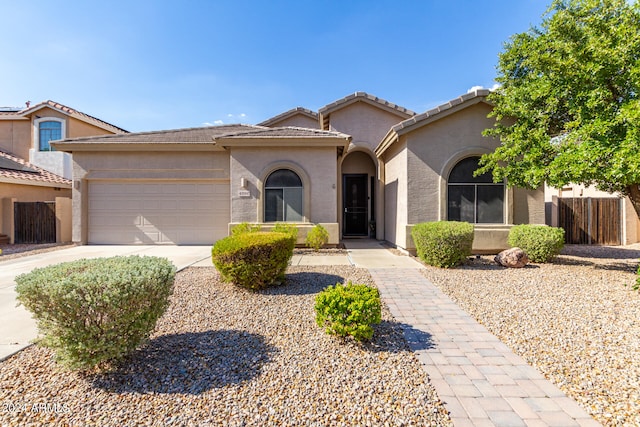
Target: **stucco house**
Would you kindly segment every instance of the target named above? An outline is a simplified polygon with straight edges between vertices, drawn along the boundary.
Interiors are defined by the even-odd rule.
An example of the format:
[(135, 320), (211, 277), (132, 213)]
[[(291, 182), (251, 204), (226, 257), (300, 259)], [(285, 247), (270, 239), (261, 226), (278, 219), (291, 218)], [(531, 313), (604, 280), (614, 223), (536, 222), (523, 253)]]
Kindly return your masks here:
[(73, 154), (73, 241), (80, 243), (109, 244), (211, 244), (228, 234), (231, 227), (242, 222), (262, 223), (266, 226), (282, 221), (297, 223), (301, 231), (299, 241), (313, 224), (323, 224), (330, 234), (330, 243), (337, 244), (341, 239), (371, 236), (410, 251), (414, 249), (410, 234), (411, 227), (418, 222), (450, 219), (473, 222), (476, 228), (474, 251), (495, 251), (506, 247), (506, 236), (513, 223), (545, 223), (543, 188), (533, 191), (507, 187), (504, 183), (494, 184), (487, 176), (475, 178), (472, 174), (479, 156), (494, 149), (499, 142), (482, 136), (482, 130), (493, 125), (487, 115), (492, 108), (486, 99), (488, 90), (476, 90), (421, 114), (363, 92), (354, 93), (314, 111), (298, 107), (255, 125), (230, 125), (65, 139), (51, 144), (58, 150)]
[(72, 163), (70, 154), (53, 150), (49, 142), (58, 139), (127, 132), (125, 130), (56, 102), (48, 100), (34, 105), (28, 104), (23, 108), (0, 108), (0, 242), (14, 243), (15, 237), (15, 213), (14, 206), (18, 203), (47, 202), (54, 203), (57, 226), (56, 241), (71, 241), (71, 193)]

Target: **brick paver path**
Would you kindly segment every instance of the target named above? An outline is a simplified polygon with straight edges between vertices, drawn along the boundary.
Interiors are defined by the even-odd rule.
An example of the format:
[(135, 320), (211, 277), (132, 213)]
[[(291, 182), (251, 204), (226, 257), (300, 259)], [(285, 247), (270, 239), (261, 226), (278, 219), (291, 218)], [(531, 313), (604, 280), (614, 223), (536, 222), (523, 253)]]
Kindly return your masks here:
[(445, 404), (456, 427), (475, 426), (600, 426), (573, 400), (566, 395), (486, 329), (472, 318), (420, 273), (418, 269), (370, 268), (369, 270), (392, 314), (402, 325), (409, 344), (426, 371), (439, 397)]

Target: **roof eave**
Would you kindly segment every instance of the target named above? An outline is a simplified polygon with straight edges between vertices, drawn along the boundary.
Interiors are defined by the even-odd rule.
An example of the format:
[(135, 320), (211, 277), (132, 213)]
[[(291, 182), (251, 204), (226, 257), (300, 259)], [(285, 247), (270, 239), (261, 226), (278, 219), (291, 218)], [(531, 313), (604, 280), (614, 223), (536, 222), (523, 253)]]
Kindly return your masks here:
[(0, 183), (35, 186), (44, 187), (58, 188), (71, 189), (72, 187), (71, 182), (67, 183), (51, 182), (34, 180), (14, 178), (4, 177), (0, 176)]
[(347, 148), (351, 140), (351, 136), (337, 137), (303, 137), (299, 136), (285, 137), (255, 137), (223, 137), (215, 138), (216, 145), (227, 148), (228, 147), (333, 147), (331, 146)]
[(56, 150), (70, 153), (77, 152), (91, 152), (114, 151), (176, 151), (221, 151), (224, 149), (210, 142), (121, 142), (82, 142), (60, 141), (50, 143)]

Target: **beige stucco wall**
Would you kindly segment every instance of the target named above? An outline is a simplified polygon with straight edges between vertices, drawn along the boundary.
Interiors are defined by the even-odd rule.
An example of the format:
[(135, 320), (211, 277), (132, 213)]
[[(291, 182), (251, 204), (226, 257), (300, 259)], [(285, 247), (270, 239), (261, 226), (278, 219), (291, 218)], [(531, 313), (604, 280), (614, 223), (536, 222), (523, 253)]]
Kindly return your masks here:
[[(262, 222), (264, 217), (263, 208), (263, 184), (269, 174), (279, 168), (289, 168), (295, 171), (303, 181), (304, 190), (305, 221), (315, 223), (337, 223), (337, 155), (335, 147), (302, 148), (250, 147), (245, 148), (233, 147), (231, 161), (231, 214), (232, 222)], [(249, 191), (249, 197), (240, 195), (243, 190)], [(246, 179), (246, 188), (241, 187), (242, 178)]]
[(310, 128), (315, 129), (319, 129), (320, 127), (318, 119), (314, 119), (305, 115), (298, 114), (273, 123), (268, 127), (281, 127), (288, 126)]
[(0, 120), (0, 150), (7, 152), (24, 159), (28, 159), (29, 149), (31, 146), (31, 123), (27, 120)]
[[(57, 190), (53, 187), (45, 187), (4, 183), (0, 183), (0, 234), (4, 234), (10, 236), (12, 243), (14, 235), (13, 214), (13, 202), (60, 202), (61, 208), (60, 212), (56, 211), (57, 227), (57, 232), (66, 232), (71, 229), (72, 218), (70, 209), (64, 210), (63, 206), (71, 207), (71, 190), (62, 188)], [(70, 234), (68, 240), (56, 240), (59, 242), (71, 241)], [(61, 233), (60, 239), (67, 236)]]
[(407, 221), (407, 156), (406, 141), (402, 139), (385, 152), (383, 157), (384, 165), (384, 209), (385, 213), (384, 218), (384, 239), (400, 247), (405, 248), (407, 239), (406, 229)]
[(72, 203), (73, 223), (72, 238), (74, 242), (86, 243), (87, 239), (88, 189), (88, 180), (110, 180), (119, 179), (135, 181), (164, 180), (209, 180), (220, 182), (229, 181), (229, 154), (225, 151), (216, 152), (180, 151), (168, 151), (164, 152), (73, 152), (73, 180)]
[(389, 112), (373, 106), (365, 102), (356, 102), (330, 114), (330, 130), (338, 131), (352, 136), (353, 143), (357, 145), (363, 145), (373, 152), (378, 144), (386, 134), (392, 126), (403, 120), (403, 118)]
[[(385, 238), (396, 245), (410, 250), (414, 247), (410, 234), (411, 226), (416, 223), (443, 220), (447, 220), (447, 178), (453, 166), (465, 157), (475, 156), (490, 152), (497, 147), (498, 141), (481, 136), (482, 131), (493, 125), (493, 120), (486, 117), (492, 108), (484, 103), (478, 103), (408, 133), (385, 152), (386, 209), (387, 215)], [(538, 190), (510, 189), (505, 190), (504, 224), (477, 225), (474, 250), (478, 252), (490, 252), (506, 247), (506, 239), (510, 224), (527, 223), (544, 224), (544, 192), (542, 188)], [(397, 197), (393, 195), (393, 183), (397, 180), (400, 191)], [(394, 220), (388, 216), (397, 202), (397, 216)], [(402, 193), (401, 185), (406, 182), (406, 195)], [(403, 150), (406, 157), (402, 157)], [(396, 231), (391, 230), (392, 225)]]

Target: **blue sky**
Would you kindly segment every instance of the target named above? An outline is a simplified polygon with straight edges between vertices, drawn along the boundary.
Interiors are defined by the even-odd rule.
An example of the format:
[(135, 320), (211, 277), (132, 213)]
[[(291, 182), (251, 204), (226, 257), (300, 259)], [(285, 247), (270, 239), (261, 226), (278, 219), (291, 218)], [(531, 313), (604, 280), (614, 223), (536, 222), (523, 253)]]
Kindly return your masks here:
[(0, 59), (0, 106), (19, 106), (51, 99), (134, 132), (200, 126), (209, 123), (256, 123), (299, 105), (314, 110), (356, 91), (364, 91), (413, 110), (421, 112), (464, 93), (473, 86), (492, 87), (499, 52), (510, 36), (539, 24), (550, 0), (439, 0), (407, 1), (346, 0), (286, 1), (273, 0), (75, 1), (5, 1), (0, 8)]

